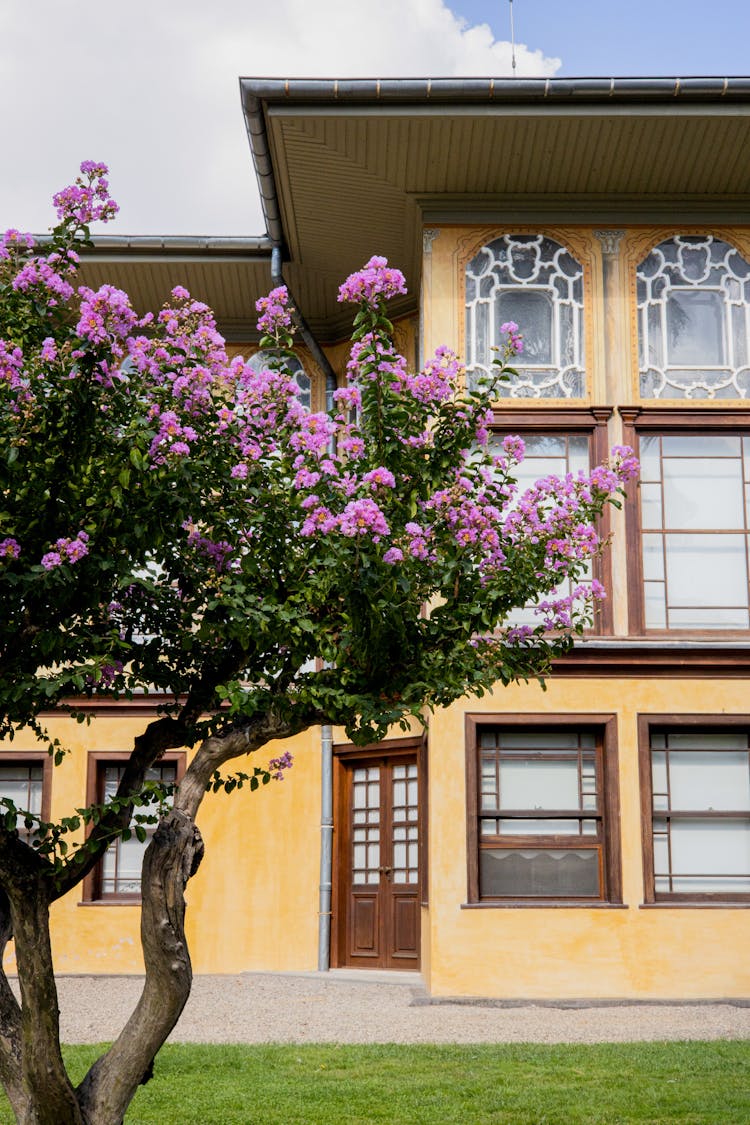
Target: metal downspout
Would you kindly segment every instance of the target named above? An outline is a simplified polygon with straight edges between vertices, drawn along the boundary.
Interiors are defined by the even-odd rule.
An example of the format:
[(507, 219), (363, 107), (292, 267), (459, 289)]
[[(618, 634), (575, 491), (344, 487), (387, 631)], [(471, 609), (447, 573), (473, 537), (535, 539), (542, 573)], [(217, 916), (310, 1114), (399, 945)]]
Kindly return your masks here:
[[(332, 901), (333, 819), (333, 732), (330, 723), (321, 726), (321, 832), (318, 921), (318, 971), (328, 971), (330, 967), (331, 913)], [(335, 373), (290, 293), (290, 298), (294, 307), (293, 319), (300, 332), (305, 344), (324, 373), (326, 382), (326, 406), (329, 410), (333, 404), (333, 394), (337, 385)], [(286, 285), (282, 272), (282, 255), (280, 246), (274, 246), (272, 250), (271, 272), (274, 285)]]
[(273, 285), (285, 285), (289, 293), (293, 309), (292, 318), (306, 346), (325, 376), (326, 390), (326, 404), (328, 409), (332, 404), (332, 395), (337, 386), (336, 376), (327, 358), (298, 307), (282, 273), (282, 252), (280, 246), (274, 245), (271, 252), (271, 270)]

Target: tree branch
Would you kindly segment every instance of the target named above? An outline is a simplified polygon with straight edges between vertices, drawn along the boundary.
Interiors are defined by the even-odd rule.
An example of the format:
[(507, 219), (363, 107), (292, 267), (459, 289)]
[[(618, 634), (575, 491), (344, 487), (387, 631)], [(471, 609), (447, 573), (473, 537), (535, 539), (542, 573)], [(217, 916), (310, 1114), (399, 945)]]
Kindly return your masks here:
[(21, 1035), (21, 1010), (9, 983), (2, 964), (6, 946), (12, 935), (10, 904), (8, 896), (0, 886), (0, 1079), (17, 1116), (28, 1111), (28, 1099), (22, 1084)]

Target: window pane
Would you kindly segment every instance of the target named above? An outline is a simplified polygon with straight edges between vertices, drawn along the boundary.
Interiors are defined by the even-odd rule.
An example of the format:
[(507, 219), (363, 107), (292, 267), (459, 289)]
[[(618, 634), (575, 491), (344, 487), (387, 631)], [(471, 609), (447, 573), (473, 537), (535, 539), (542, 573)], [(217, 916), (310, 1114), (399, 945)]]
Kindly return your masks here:
[(718, 293), (698, 290), (671, 292), (667, 302), (667, 322), (669, 346), (669, 363), (673, 365), (719, 366), (725, 363), (723, 340), (723, 301)]
[[(744, 500), (741, 461), (737, 458), (712, 460), (702, 458), (664, 458), (664, 526), (676, 528), (744, 529)], [(653, 523), (646, 526), (659, 526)]]
[(528, 897), (600, 897), (599, 866), (599, 854), (597, 850), (531, 850), (499, 850), (483, 848), (480, 852), (480, 893), (485, 896)]
[(692, 535), (670, 534), (665, 536), (670, 606), (746, 606), (748, 599), (746, 554), (744, 535)]
[(670, 750), (669, 757), (671, 808), (678, 810), (729, 810), (733, 811), (750, 810), (750, 772), (747, 751), (682, 751)]
[(731, 876), (738, 875), (750, 877), (750, 821), (727, 818), (713, 820), (698, 819), (672, 820), (670, 833), (671, 843), (672, 871), (674, 876)]
[(501, 338), (499, 328), (502, 323), (513, 321), (518, 324), (523, 335), (523, 345), (522, 362), (524, 366), (541, 364), (548, 365), (553, 363), (552, 327), (553, 319), (552, 299), (550, 293), (521, 289), (514, 291), (505, 291), (498, 294), (495, 304), (496, 340)]
[(578, 765), (577, 758), (565, 761), (555, 760), (530, 761), (526, 760), (514, 761), (500, 760), (500, 807), (507, 809), (575, 809), (580, 808), (578, 782)]
[(504, 818), (498, 820), (498, 833), (504, 835), (540, 835), (547, 836), (570, 835), (581, 835), (581, 821), (570, 819), (536, 819)]

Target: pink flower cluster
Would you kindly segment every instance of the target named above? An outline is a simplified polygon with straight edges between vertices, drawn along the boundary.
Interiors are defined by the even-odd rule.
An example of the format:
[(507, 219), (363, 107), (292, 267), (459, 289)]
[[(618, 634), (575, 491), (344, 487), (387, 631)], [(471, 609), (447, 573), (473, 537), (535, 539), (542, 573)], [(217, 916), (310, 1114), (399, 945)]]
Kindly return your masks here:
[(509, 355), (513, 355), (520, 354), (523, 350), (523, 340), (517, 324), (513, 321), (504, 322), (500, 327), (500, 333), (507, 335), (506, 350)]
[(75, 538), (61, 538), (56, 541), (54, 550), (48, 552), (41, 558), (41, 566), (48, 571), (56, 568), (67, 562), (72, 563), (78, 562), (89, 553), (88, 543), (89, 537), (86, 532), (80, 531)]
[(17, 559), (21, 552), (20, 546), (14, 538), (10, 537), (5, 537), (0, 543), (0, 558), (5, 559)]
[(30, 233), (22, 232), (14, 228), (10, 228), (0, 235), (0, 261), (8, 261), (14, 254), (25, 253), (25, 251), (33, 249), (35, 245), (35, 241), (33, 237)]
[(80, 226), (86, 226), (95, 221), (106, 222), (113, 218), (119, 209), (117, 203), (109, 197), (109, 186), (106, 177), (108, 169), (105, 164), (92, 161), (83, 161), (80, 166), (81, 175), (77, 177), (74, 183), (54, 195), (53, 200), (60, 221), (72, 217)]
[(105, 343), (111, 340), (125, 340), (138, 322), (138, 318), (131, 305), (129, 297), (125, 292), (105, 283), (96, 292), (87, 287), (79, 287), (78, 292), (81, 298), (79, 319), (75, 331), (81, 339), (95, 345)]
[(381, 301), (407, 292), (404, 275), (399, 269), (389, 268), (386, 257), (373, 256), (362, 269), (349, 276), (339, 289), (338, 302), (349, 302), (374, 306)]
[(158, 418), (159, 428), (149, 447), (149, 456), (154, 465), (164, 463), (167, 456), (185, 457), (190, 454), (190, 443), (197, 440), (198, 435), (195, 429), (190, 425), (182, 424), (176, 412), (169, 410), (154, 415)]
[(190, 521), (186, 521), (183, 525), (183, 529), (188, 531), (188, 542), (199, 554), (212, 561), (217, 572), (220, 572), (228, 568), (233, 552), (232, 544), (224, 540), (215, 541), (205, 536), (201, 535), (196, 525)]
[(288, 289), (284, 286), (279, 286), (271, 291), (267, 296), (256, 300), (256, 311), (261, 314), (257, 322), (258, 329), (261, 334), (278, 338), (280, 334), (286, 334), (292, 325), (291, 317), (288, 307)]
[(71, 272), (71, 266), (63, 260), (59, 254), (54, 253), (45, 258), (31, 258), (26, 262), (13, 279), (12, 286), (14, 290), (25, 293), (33, 289), (46, 291), (47, 304), (54, 307), (61, 301), (66, 303), (73, 294), (73, 286), (63, 277), (63, 272)]

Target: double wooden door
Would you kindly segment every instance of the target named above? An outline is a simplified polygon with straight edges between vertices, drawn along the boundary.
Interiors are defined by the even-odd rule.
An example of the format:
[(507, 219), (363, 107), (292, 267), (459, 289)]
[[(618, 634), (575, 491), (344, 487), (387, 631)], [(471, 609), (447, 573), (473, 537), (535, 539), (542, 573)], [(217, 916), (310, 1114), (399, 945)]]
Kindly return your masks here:
[(415, 970), (419, 969), (420, 937), (420, 832), (418, 758), (416, 750), (406, 753), (370, 754), (340, 762), (339, 780), (336, 918), (336, 962), (339, 966)]

